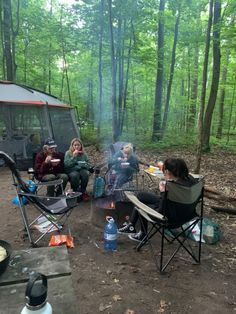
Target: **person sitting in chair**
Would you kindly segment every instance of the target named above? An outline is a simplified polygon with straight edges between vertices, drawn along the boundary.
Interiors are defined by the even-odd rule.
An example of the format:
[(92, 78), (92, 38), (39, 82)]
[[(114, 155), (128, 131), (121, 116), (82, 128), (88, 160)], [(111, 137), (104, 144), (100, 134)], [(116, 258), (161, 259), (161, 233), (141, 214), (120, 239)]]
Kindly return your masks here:
[(133, 145), (130, 143), (126, 143), (121, 150), (116, 153), (115, 154), (110, 161), (109, 165), (113, 171), (114, 170), (116, 175), (116, 179), (115, 188), (119, 188), (124, 184), (131, 180), (132, 180), (133, 173), (138, 171), (139, 169), (138, 159), (136, 155), (133, 152)]
[(65, 168), (66, 173), (68, 174), (71, 185), (71, 189), (72, 188), (74, 192), (79, 192), (78, 191), (82, 193), (81, 197), (83, 201), (88, 201), (89, 199), (88, 193), (86, 191), (87, 186), (89, 178), (89, 169), (91, 169), (91, 167), (89, 163), (89, 159), (86, 153), (85, 153), (83, 145), (80, 139), (76, 138), (74, 138), (71, 142), (69, 150), (65, 153), (65, 158), (64, 162)]
[[(164, 176), (166, 181), (162, 180), (160, 181), (159, 185), (160, 195), (150, 192), (138, 192), (137, 198), (143, 203), (164, 215), (169, 219), (173, 218), (172, 213), (164, 210), (164, 196), (166, 189), (166, 182), (168, 180), (175, 181), (179, 184), (190, 187), (196, 183), (196, 179), (189, 175), (189, 171), (187, 166), (184, 160), (179, 158), (169, 158), (165, 160), (163, 167)], [(148, 221), (142, 217), (141, 229), (137, 234), (135, 226), (139, 218), (138, 211), (134, 209), (131, 215), (130, 222), (118, 230), (119, 233), (129, 235), (129, 238), (132, 240), (141, 242), (144, 238), (147, 232)]]
[[(36, 155), (35, 160), (35, 175), (37, 179), (43, 182), (54, 181), (54, 180), (63, 179), (63, 189), (65, 188), (68, 181), (68, 176), (64, 172), (64, 154), (55, 150), (57, 146), (54, 140), (50, 138), (45, 140), (44, 145), (41, 151)], [(55, 186), (47, 186), (47, 196), (55, 196)], [(57, 192), (56, 190), (56, 195), (60, 195), (63, 191), (59, 186)]]

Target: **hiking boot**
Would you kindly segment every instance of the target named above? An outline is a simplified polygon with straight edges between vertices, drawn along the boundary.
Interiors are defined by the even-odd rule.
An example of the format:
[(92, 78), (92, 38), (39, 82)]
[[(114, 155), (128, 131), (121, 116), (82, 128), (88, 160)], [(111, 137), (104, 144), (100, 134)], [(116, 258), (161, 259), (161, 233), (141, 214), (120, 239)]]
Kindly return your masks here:
[(134, 234), (130, 234), (129, 237), (130, 239), (134, 241), (141, 242), (145, 237), (146, 236), (145, 233), (144, 233), (141, 231), (137, 232), (139, 233)]
[(126, 223), (125, 222), (124, 227), (118, 229), (118, 233), (121, 234), (135, 234), (136, 232), (135, 228), (132, 223)]
[(87, 192), (83, 192), (85, 193), (82, 193), (81, 197), (82, 201), (89, 201), (89, 196)]

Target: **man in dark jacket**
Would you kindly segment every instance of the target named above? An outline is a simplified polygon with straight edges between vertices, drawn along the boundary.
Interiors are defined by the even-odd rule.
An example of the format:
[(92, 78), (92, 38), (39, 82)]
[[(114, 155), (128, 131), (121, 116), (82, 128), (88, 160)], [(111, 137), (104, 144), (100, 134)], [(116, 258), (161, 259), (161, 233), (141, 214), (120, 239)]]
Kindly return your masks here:
[[(44, 143), (42, 150), (36, 155), (35, 162), (35, 170), (36, 178), (41, 181), (46, 182), (61, 179), (63, 180), (63, 188), (65, 188), (68, 181), (68, 176), (64, 172), (64, 154), (55, 150), (57, 146), (54, 140), (49, 137)], [(55, 186), (48, 186), (47, 191), (47, 196), (54, 196), (55, 190)], [(62, 194), (60, 187), (56, 194), (58, 195)]]

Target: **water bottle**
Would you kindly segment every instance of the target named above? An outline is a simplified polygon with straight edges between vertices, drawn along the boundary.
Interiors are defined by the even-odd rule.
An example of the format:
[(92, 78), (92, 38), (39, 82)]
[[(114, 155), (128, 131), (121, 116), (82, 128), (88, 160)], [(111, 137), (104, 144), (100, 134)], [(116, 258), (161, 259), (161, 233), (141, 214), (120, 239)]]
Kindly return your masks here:
[[(102, 177), (98, 175), (98, 172), (95, 172), (95, 176), (93, 190), (93, 194), (94, 198), (102, 197), (104, 193), (105, 185), (104, 177), (103, 179)], [(97, 171), (96, 169), (95, 171)]]
[[(33, 273), (35, 274), (31, 275), (26, 287), (25, 298), (26, 300), (26, 304), (21, 312), (21, 314), (52, 314), (52, 309), (51, 305), (47, 302), (47, 279), (45, 275), (38, 273)], [(37, 280), (41, 280), (40, 282), (36, 282)]]
[(118, 231), (117, 226), (113, 218), (109, 216), (107, 216), (106, 219), (107, 222), (104, 229), (104, 249), (108, 251), (113, 251), (117, 250), (117, 237)]
[(31, 193), (35, 193), (36, 189), (37, 189), (37, 185), (35, 184), (36, 183), (31, 180), (28, 180), (27, 184), (28, 186), (28, 188)]

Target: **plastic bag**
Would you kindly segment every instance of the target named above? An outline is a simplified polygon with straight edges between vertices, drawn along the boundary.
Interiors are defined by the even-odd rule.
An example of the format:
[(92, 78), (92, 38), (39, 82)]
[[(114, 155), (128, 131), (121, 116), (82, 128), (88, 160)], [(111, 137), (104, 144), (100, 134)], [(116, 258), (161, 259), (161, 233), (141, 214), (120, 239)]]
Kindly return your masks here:
[[(221, 232), (218, 224), (212, 220), (207, 218), (203, 218), (202, 223), (202, 237), (201, 242), (208, 244), (213, 244), (219, 241), (221, 237)], [(200, 222), (198, 222), (198, 223), (191, 231), (191, 232), (186, 231), (186, 236), (191, 239), (199, 243), (200, 239)], [(188, 223), (183, 225), (184, 228), (193, 222), (193, 221), (188, 222)]]
[(59, 246), (63, 244), (67, 244), (65, 245), (69, 248), (74, 248), (74, 241), (72, 236), (66, 235), (52, 235), (50, 240), (49, 242), (49, 246)]

